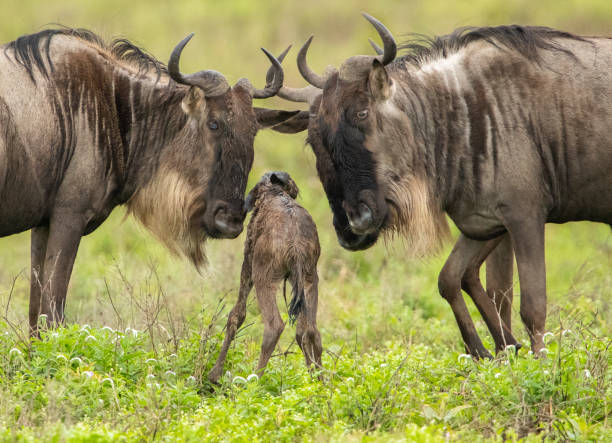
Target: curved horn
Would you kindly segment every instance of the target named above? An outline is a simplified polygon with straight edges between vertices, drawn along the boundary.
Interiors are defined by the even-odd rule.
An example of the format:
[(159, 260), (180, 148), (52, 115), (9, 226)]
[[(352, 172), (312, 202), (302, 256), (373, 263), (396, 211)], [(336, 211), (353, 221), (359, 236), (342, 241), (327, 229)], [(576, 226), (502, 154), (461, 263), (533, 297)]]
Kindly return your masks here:
[(168, 72), (171, 78), (176, 82), (182, 84), (199, 87), (204, 91), (205, 95), (210, 97), (224, 94), (230, 87), (227, 81), (223, 75), (217, 71), (211, 70), (200, 71), (193, 74), (182, 74), (179, 69), (179, 63), (181, 54), (183, 49), (195, 33), (191, 33), (175, 46), (171, 54), (168, 64)]
[[(272, 97), (278, 93), (282, 86), (284, 78), (284, 75), (282, 67), (279, 61), (271, 54), (264, 48), (261, 48), (272, 64), (272, 68), (269, 68), (273, 70), (272, 81), (267, 83), (264, 89), (253, 89), (253, 98), (257, 98), (260, 99)], [(269, 69), (266, 79), (267, 79), (270, 73)], [(289, 48), (284, 52), (287, 52)]]
[(298, 68), (302, 76), (312, 85), (320, 89), (323, 89), (326, 81), (326, 78), (319, 75), (312, 71), (307, 64), (306, 59), (306, 55), (309, 47), (315, 35), (311, 35), (304, 45), (303, 45), (298, 54), (297, 60)]
[(384, 66), (390, 63), (395, 59), (397, 52), (397, 46), (395, 41), (392, 35), (388, 29), (379, 21), (373, 17), (365, 13), (361, 13), (375, 28), (379, 34), (381, 39), (383, 43), (384, 50), (382, 55), (379, 59)]
[(370, 44), (374, 50), (378, 55), (382, 55), (384, 54), (384, 50), (376, 44), (373, 40), (369, 39), (368, 40)]
[[(310, 85), (302, 88), (293, 88), (285, 86), (281, 87), (277, 94), (280, 97), (286, 100), (294, 102), (302, 102), (312, 104), (316, 98), (321, 92), (318, 88)], [(274, 80), (274, 66), (271, 66), (268, 70), (266, 76), (267, 86)], [(281, 63), (293, 45), (289, 45), (276, 59)]]
[[(274, 65), (272, 65), (268, 70), (266, 74), (266, 86), (271, 85), (273, 81), (274, 77)], [(282, 63), (285, 57), (289, 51), (292, 47), (292, 45), (290, 45), (277, 57), (278, 63)]]

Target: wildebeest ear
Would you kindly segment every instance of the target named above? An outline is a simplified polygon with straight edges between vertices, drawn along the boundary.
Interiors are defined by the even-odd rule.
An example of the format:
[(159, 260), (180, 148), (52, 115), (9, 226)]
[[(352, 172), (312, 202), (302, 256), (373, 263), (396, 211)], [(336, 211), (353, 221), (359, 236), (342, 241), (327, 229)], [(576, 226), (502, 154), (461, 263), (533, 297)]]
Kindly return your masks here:
[(369, 89), (374, 99), (383, 101), (389, 99), (391, 92), (391, 81), (387, 73), (385, 68), (378, 59), (374, 59), (371, 70), (369, 74), (368, 83)]
[(293, 181), (288, 173), (282, 171), (271, 173), (269, 180), (272, 184), (281, 186), (293, 199), (297, 198), (298, 192), (299, 192), (297, 186)]
[(282, 133), (292, 134), (301, 132), (307, 129), (308, 127), (310, 115), (309, 111), (299, 111), (299, 113), (287, 120), (281, 123), (271, 127), (272, 130)]
[(289, 180), (290, 178), (288, 174), (284, 172), (275, 172), (270, 175), (270, 182), (273, 184), (278, 185), (285, 186), (289, 184)]
[(204, 92), (201, 88), (195, 86), (191, 86), (188, 92), (182, 101), (181, 106), (184, 112), (189, 115), (196, 116), (200, 115), (204, 111), (206, 102)]
[(249, 193), (245, 199), (244, 204), (244, 208), (246, 212), (249, 212), (253, 210), (255, 201), (255, 191), (256, 187), (254, 187)]
[(275, 110), (253, 107), (255, 112), (257, 121), (260, 129), (265, 128), (272, 127), (281, 123), (291, 118), (301, 111), (293, 111)]

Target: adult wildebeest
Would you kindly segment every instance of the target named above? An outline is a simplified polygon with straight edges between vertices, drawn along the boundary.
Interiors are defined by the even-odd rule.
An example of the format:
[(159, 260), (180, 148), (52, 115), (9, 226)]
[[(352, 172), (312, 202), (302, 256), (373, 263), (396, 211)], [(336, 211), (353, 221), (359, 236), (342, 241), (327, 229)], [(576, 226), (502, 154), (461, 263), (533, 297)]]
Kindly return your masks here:
[[(283, 88), (278, 95), (311, 103), (309, 124), (304, 113), (279, 126), (285, 133), (309, 128), (309, 139), (317, 157), (317, 168), (333, 211), (339, 242), (348, 249), (363, 249), (375, 243), (381, 231), (402, 233), (418, 249), (437, 243), (447, 234), (446, 212), (462, 232), (440, 275), (439, 291), (452, 307), (468, 351), (475, 356), (489, 355), (478, 337), (461, 294), (461, 285), (470, 292), (494, 337), (497, 348), (516, 343), (503, 319), (496, 319), (495, 306), (482, 290), (476, 271), (486, 256), (509, 235), (516, 256), (521, 287), (520, 313), (530, 335), (533, 352), (542, 350), (546, 311), (546, 284), (544, 254), (544, 223), (584, 220), (612, 223), (612, 200), (608, 194), (612, 186), (612, 143), (606, 133), (612, 126), (612, 40), (601, 38), (586, 38), (547, 28), (514, 26), (461, 29), (426, 43), (408, 42), (406, 55), (396, 58), (397, 45), (388, 30), (378, 20), (365, 16), (379, 31), (384, 44), (383, 56), (353, 56), (321, 77), (308, 68), (305, 59), (311, 39), (306, 42), (297, 58), (301, 74), (314, 86), (299, 90)], [(498, 258), (500, 275), (507, 274), (512, 255), (507, 244)]]
[(182, 252), (197, 266), (204, 262), (203, 243), (206, 238), (234, 238), (241, 232), (244, 216), (243, 197), (253, 158), (254, 138), (258, 128), (278, 123), (295, 113), (252, 108), (252, 99), (273, 96), (282, 84), (282, 68), (275, 58), (266, 53), (275, 67), (275, 84), (262, 90), (256, 89), (244, 78), (231, 88), (221, 73), (206, 70), (184, 76), (179, 70), (180, 55), (191, 35), (180, 42), (172, 53), (167, 67), (124, 39), (108, 45), (90, 31), (70, 29), (52, 29), (24, 36), (0, 48), (0, 237), (31, 229), (31, 287), (29, 317), (31, 330), (35, 331), (39, 314), (46, 314), (53, 325), (63, 321), (66, 291), (80, 239), (97, 228), (117, 205), (123, 204), (174, 252)]

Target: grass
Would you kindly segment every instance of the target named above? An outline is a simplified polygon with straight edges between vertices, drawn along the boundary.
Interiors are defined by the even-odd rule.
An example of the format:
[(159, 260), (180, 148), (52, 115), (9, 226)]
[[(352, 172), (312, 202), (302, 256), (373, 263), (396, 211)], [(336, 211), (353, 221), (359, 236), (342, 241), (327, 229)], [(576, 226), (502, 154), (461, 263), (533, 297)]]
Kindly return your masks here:
[[(312, 213), (322, 243), (319, 321), (324, 347), (322, 382), (308, 374), (288, 326), (263, 378), (246, 380), (255, 367), (262, 330), (255, 303), (250, 299), (247, 320), (229, 353), (222, 385), (214, 390), (204, 379), (218, 352), (226, 316), (237, 296), (243, 239), (208, 243), (209, 266), (200, 275), (185, 262), (171, 255), (119, 208), (97, 231), (82, 240), (69, 291), (66, 328), (46, 333), (41, 340), (31, 342), (23, 335), (27, 321), (29, 233), (0, 240), (0, 440), (13, 441), (205, 441), (361, 441), (552, 440), (603, 441), (612, 439), (610, 416), (612, 401), (611, 340), (612, 240), (608, 226), (586, 223), (547, 227), (548, 359), (534, 360), (525, 349), (483, 363), (466, 359), (450, 306), (437, 294), (437, 275), (449, 250), (423, 261), (416, 260), (398, 243), (352, 254), (339, 248), (331, 226), (331, 215), (304, 137), (263, 132), (257, 137), (255, 163), (250, 179), (253, 184), (265, 170), (288, 170), (302, 191), (298, 201)], [(261, 44), (276, 53), (288, 43), (301, 44), (311, 32), (316, 34), (310, 62), (318, 70), (355, 53), (370, 51), (366, 38), (375, 35), (358, 13), (363, 9), (382, 19), (399, 38), (404, 31), (440, 33), (468, 24), (528, 23), (554, 26), (585, 34), (605, 34), (612, 18), (609, 1), (472, 2), (322, 2), (237, 2), (187, 1), (168, 7), (166, 2), (36, 2), (27, 0), (3, 5), (1, 42), (54, 22), (90, 28), (107, 37), (122, 35), (134, 40), (163, 60), (177, 41), (194, 29), (197, 35), (185, 52), (184, 71), (213, 68), (224, 72), (232, 82), (245, 75), (260, 86), (267, 65), (258, 48)], [(468, 302), (478, 329), (490, 350), (494, 346), (476, 309)], [(514, 305), (514, 331), (523, 344), (529, 342), (518, 317), (518, 299)], [(287, 63), (287, 84), (302, 86), (295, 66)], [(291, 104), (272, 99), (265, 106), (291, 108)]]

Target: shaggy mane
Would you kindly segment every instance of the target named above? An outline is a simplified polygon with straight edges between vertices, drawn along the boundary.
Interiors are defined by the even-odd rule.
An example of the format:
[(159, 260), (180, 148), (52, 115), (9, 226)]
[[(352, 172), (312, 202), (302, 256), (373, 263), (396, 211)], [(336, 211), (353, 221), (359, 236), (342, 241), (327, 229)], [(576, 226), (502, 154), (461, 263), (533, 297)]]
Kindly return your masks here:
[[(166, 65), (142, 49), (125, 39), (114, 39), (110, 44), (106, 44), (103, 39), (91, 31), (85, 29), (69, 28), (60, 28), (56, 29), (48, 29), (32, 34), (21, 36), (7, 45), (5, 52), (13, 49), (15, 61), (25, 67), (30, 77), (34, 81), (33, 69), (37, 69), (47, 78), (54, 68), (50, 55), (50, 46), (52, 38), (57, 35), (67, 36), (85, 41), (106, 51), (118, 61), (126, 62), (138, 70), (139, 76), (154, 71), (158, 78), (167, 71)], [(45, 65), (44, 58), (46, 58), (50, 72)]]
[(414, 34), (405, 42), (399, 48), (404, 54), (393, 62), (399, 65), (406, 63), (419, 67), (429, 62), (447, 57), (457, 52), (471, 43), (477, 41), (485, 41), (501, 49), (506, 48), (517, 52), (529, 60), (539, 64), (540, 58), (540, 50), (558, 51), (573, 57), (572, 52), (560, 46), (554, 39), (562, 38), (580, 41), (586, 41), (582, 37), (566, 32), (544, 27), (512, 25), (508, 26), (486, 27), (466, 27), (458, 28), (450, 34), (442, 36), (431, 37), (420, 34)]

